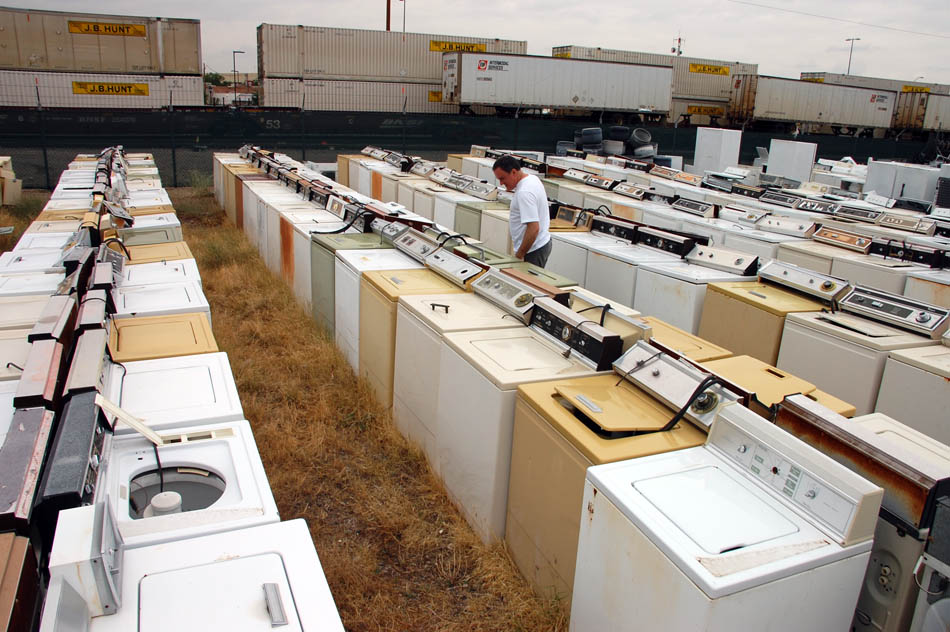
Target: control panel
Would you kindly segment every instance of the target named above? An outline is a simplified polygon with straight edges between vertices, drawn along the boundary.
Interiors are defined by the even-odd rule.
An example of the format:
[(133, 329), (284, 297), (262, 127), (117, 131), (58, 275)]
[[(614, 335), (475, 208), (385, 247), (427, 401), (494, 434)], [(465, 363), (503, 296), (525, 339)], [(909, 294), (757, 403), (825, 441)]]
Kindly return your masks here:
[(469, 154), (473, 157), (482, 158), (486, 157), (487, 151), (491, 148), (487, 146), (477, 145), (471, 145)]
[(841, 296), (851, 287), (847, 281), (815, 272), (798, 266), (772, 259), (759, 270), (760, 279), (788, 287), (802, 292), (830, 303)]
[(695, 186), (699, 187), (702, 183), (703, 178), (698, 175), (685, 172), (679, 172), (674, 178), (675, 181), (681, 182)]
[(425, 265), (456, 285), (463, 288), (467, 288), (469, 284), (486, 270), (473, 261), (454, 254), (444, 249), (440, 250), (429, 255), (425, 260)]
[(440, 168), (435, 164), (427, 161), (417, 161), (411, 166), (410, 173), (416, 175), (426, 177)]
[(721, 209), (718, 218), (739, 223), (749, 226), (754, 226), (761, 220), (769, 215), (768, 211), (743, 206), (731, 205)]
[(643, 199), (646, 193), (645, 189), (632, 183), (621, 182), (614, 187), (613, 192), (624, 196), (639, 200)]
[(511, 314), (518, 317), (525, 323), (529, 322), (531, 312), (534, 306), (535, 297), (541, 295), (532, 288), (492, 268), (479, 278), (472, 286), (474, 292)]
[(907, 215), (892, 213), (882, 213), (877, 222), (880, 225), (926, 235), (933, 235), (936, 228), (936, 222), (924, 218)]
[(893, 259), (915, 263), (933, 268), (942, 268), (947, 266), (946, 251), (923, 245), (884, 239), (873, 239), (868, 254), (881, 256), (887, 259)]
[(799, 219), (787, 217), (769, 215), (764, 218), (757, 224), (757, 228), (764, 231), (803, 238), (808, 238), (812, 236), (818, 228), (815, 223)]
[[(408, 225), (403, 224), (396, 222), (390, 222), (383, 225), (379, 231), (382, 241), (392, 244), (397, 238), (410, 229)], [(376, 232), (375, 227), (373, 232)]]
[(691, 238), (654, 228), (641, 226), (637, 230), (635, 243), (678, 255), (683, 258), (692, 251), (696, 245), (696, 241)]
[(761, 201), (789, 208), (794, 208), (802, 199), (801, 197), (782, 193), (775, 191), (765, 191), (759, 198)]
[(575, 168), (570, 168), (563, 173), (562, 177), (569, 180), (582, 183), (586, 183), (588, 178), (595, 174)]
[(555, 230), (576, 229), (588, 229), (590, 225), (592, 216), (591, 212), (579, 208), (560, 205), (557, 209), (555, 217), (550, 220), (550, 229)]
[(887, 197), (873, 192), (865, 193), (864, 200), (869, 203), (887, 208), (892, 208), (895, 204), (896, 200)]
[(440, 248), (440, 246), (436, 240), (414, 229), (409, 229), (404, 232), (393, 240), (394, 247), (404, 253), (421, 263), (425, 263), (427, 257)]
[(634, 243), (638, 229), (637, 225), (622, 220), (599, 216), (595, 216), (591, 221), (590, 228), (592, 232), (598, 232), (610, 235), (619, 239), (628, 241)]
[(835, 203), (826, 201), (805, 198), (800, 200), (795, 207), (796, 209), (801, 210), (825, 214), (834, 214), (838, 209), (839, 205)]
[(707, 175), (702, 178), (701, 186), (711, 189), (727, 193), (732, 192), (734, 184), (732, 180), (707, 174)]
[(840, 301), (839, 307), (844, 311), (857, 314), (935, 339), (940, 338), (950, 324), (950, 309), (927, 304), (906, 297), (868, 288), (856, 286)]
[(370, 156), (379, 160), (385, 160), (389, 153), (388, 151), (378, 148), (372, 148), (369, 154)]
[(695, 215), (706, 218), (713, 217), (715, 213), (715, 206), (712, 204), (687, 199), (681, 197), (672, 203), (672, 208)]
[(743, 252), (716, 247), (697, 244), (685, 258), (688, 262), (710, 268), (724, 271), (744, 276), (754, 276), (758, 270), (759, 258)]
[(401, 169), (405, 169), (411, 164), (411, 160), (407, 157), (395, 152), (390, 152), (384, 159), (384, 161), (393, 166), (398, 167)]
[(834, 213), (835, 217), (861, 222), (870, 223), (877, 223), (878, 219), (884, 214), (882, 211), (840, 205)]
[(314, 202), (318, 206), (325, 208), (328, 204), (330, 195), (321, 187), (311, 185), (308, 190), (307, 197), (308, 201)]
[(433, 170), (428, 176), (429, 179), (440, 184), (446, 184), (454, 176), (458, 174), (450, 169), (444, 168)]
[(346, 217), (346, 202), (341, 198), (334, 195), (329, 195), (326, 204), (326, 210), (342, 219)]
[(598, 175), (590, 175), (586, 181), (586, 184), (604, 190), (612, 190), (618, 183), (618, 181)]
[(738, 183), (734, 183), (732, 193), (746, 197), (755, 198), (759, 198), (765, 193), (765, 189), (755, 186)]
[[(710, 376), (693, 365), (673, 357), (643, 340), (637, 342), (613, 363), (613, 370), (629, 381), (677, 411), (685, 405), (704, 379)], [(740, 400), (740, 396), (716, 383), (705, 390), (692, 402), (685, 415), (687, 419), (703, 428), (709, 428), (722, 405)]]
[(619, 335), (610, 331), (583, 315), (577, 313), (548, 297), (537, 297), (530, 322), (531, 327), (546, 334), (579, 355), (597, 371), (609, 370), (612, 364), (619, 356), (622, 350), (622, 342)]
[(661, 166), (654, 166), (652, 170), (650, 171), (650, 175), (672, 180), (674, 180), (680, 172), (679, 170)]
[(498, 187), (495, 186), (482, 181), (473, 180), (461, 191), (476, 198), (488, 201), (493, 201), (497, 199), (498, 195)]
[(547, 165), (540, 160), (524, 157), (520, 157), (522, 169), (532, 171), (539, 175), (547, 174)]
[(826, 243), (850, 250), (866, 254), (868, 253), (872, 240), (866, 236), (837, 229), (828, 227), (823, 227), (812, 234), (812, 239), (822, 243)]

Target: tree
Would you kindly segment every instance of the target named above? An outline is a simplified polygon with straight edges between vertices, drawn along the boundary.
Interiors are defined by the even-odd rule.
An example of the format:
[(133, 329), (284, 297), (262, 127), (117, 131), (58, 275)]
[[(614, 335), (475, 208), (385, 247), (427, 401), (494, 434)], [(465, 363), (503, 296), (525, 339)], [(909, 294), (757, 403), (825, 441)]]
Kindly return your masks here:
[(216, 86), (224, 86), (228, 85), (226, 80), (220, 73), (214, 72), (209, 72), (204, 74), (204, 82), (211, 85)]

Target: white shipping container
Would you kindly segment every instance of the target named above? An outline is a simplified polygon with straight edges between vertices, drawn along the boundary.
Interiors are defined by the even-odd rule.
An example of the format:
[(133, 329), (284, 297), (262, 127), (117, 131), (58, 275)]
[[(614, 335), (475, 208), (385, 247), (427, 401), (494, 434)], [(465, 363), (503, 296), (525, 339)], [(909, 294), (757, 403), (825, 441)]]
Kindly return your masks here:
[(731, 79), (732, 75), (757, 74), (758, 68), (757, 64), (642, 52), (567, 45), (552, 48), (552, 57), (608, 61), (622, 63), (668, 66), (673, 68), (672, 91), (673, 98), (686, 97), (728, 100), (731, 92)]
[(950, 94), (950, 85), (915, 81), (869, 77), (846, 74), (822, 72), (802, 72), (800, 76), (801, 80), (822, 83), (859, 87), (896, 92), (916, 92), (936, 94)]
[(928, 101), (924, 123), (924, 129), (941, 131), (950, 130), (950, 96), (938, 95), (931, 95)]
[(825, 84), (789, 79), (752, 75), (735, 77), (732, 97), (730, 101), (729, 116), (733, 122), (739, 124), (749, 120), (784, 121), (792, 123), (815, 123), (856, 127), (886, 128), (890, 126), (897, 97), (895, 92)]
[(288, 107), (319, 111), (402, 112), (404, 107), (407, 113), (456, 113), (458, 108), (441, 102), (441, 86), (437, 84), (382, 82), (303, 80), (283, 78), (265, 78), (262, 82), (262, 107)]
[(135, 74), (202, 74), (200, 20), (107, 15), (7, 8), (0, 8), (0, 69), (69, 72), (95, 72)]
[(442, 56), (444, 52), (463, 50), (524, 54), (527, 47), (525, 41), (508, 40), (462, 36), (290, 25), (261, 24), (258, 28), (258, 51), (259, 77), (315, 79), (388, 81), (404, 83), (439, 83), (442, 75)]
[(443, 61), (442, 91), (444, 100), (449, 103), (506, 106), (567, 108), (588, 110), (670, 112), (672, 68), (666, 67), (529, 56), (476, 53), (445, 53)]
[(199, 106), (204, 104), (203, 91), (203, 80), (201, 76), (170, 76), (40, 72), (0, 71), (0, 107), (25, 107), (66, 108), (156, 109), (168, 106), (170, 102), (175, 106)]

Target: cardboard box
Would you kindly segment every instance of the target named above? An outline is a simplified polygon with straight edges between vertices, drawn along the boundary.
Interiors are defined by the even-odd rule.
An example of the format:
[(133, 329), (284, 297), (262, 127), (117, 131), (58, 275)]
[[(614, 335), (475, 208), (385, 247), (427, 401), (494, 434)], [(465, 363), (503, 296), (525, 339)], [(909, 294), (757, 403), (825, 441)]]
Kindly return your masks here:
[(22, 190), (22, 180), (12, 179), (7, 180), (3, 180), (2, 199), (2, 205), (13, 205), (18, 204), (21, 198)]

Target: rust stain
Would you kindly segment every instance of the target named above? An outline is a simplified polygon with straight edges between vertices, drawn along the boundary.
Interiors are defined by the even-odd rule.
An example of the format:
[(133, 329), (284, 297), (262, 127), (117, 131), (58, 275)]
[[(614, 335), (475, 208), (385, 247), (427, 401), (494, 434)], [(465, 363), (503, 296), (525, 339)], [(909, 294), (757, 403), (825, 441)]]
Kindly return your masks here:
[(292, 284), (294, 277), (293, 225), (281, 216), (279, 229), (280, 237), (281, 272), (285, 281)]
[(382, 172), (373, 171), (371, 175), (371, 197), (377, 200), (382, 200)]

